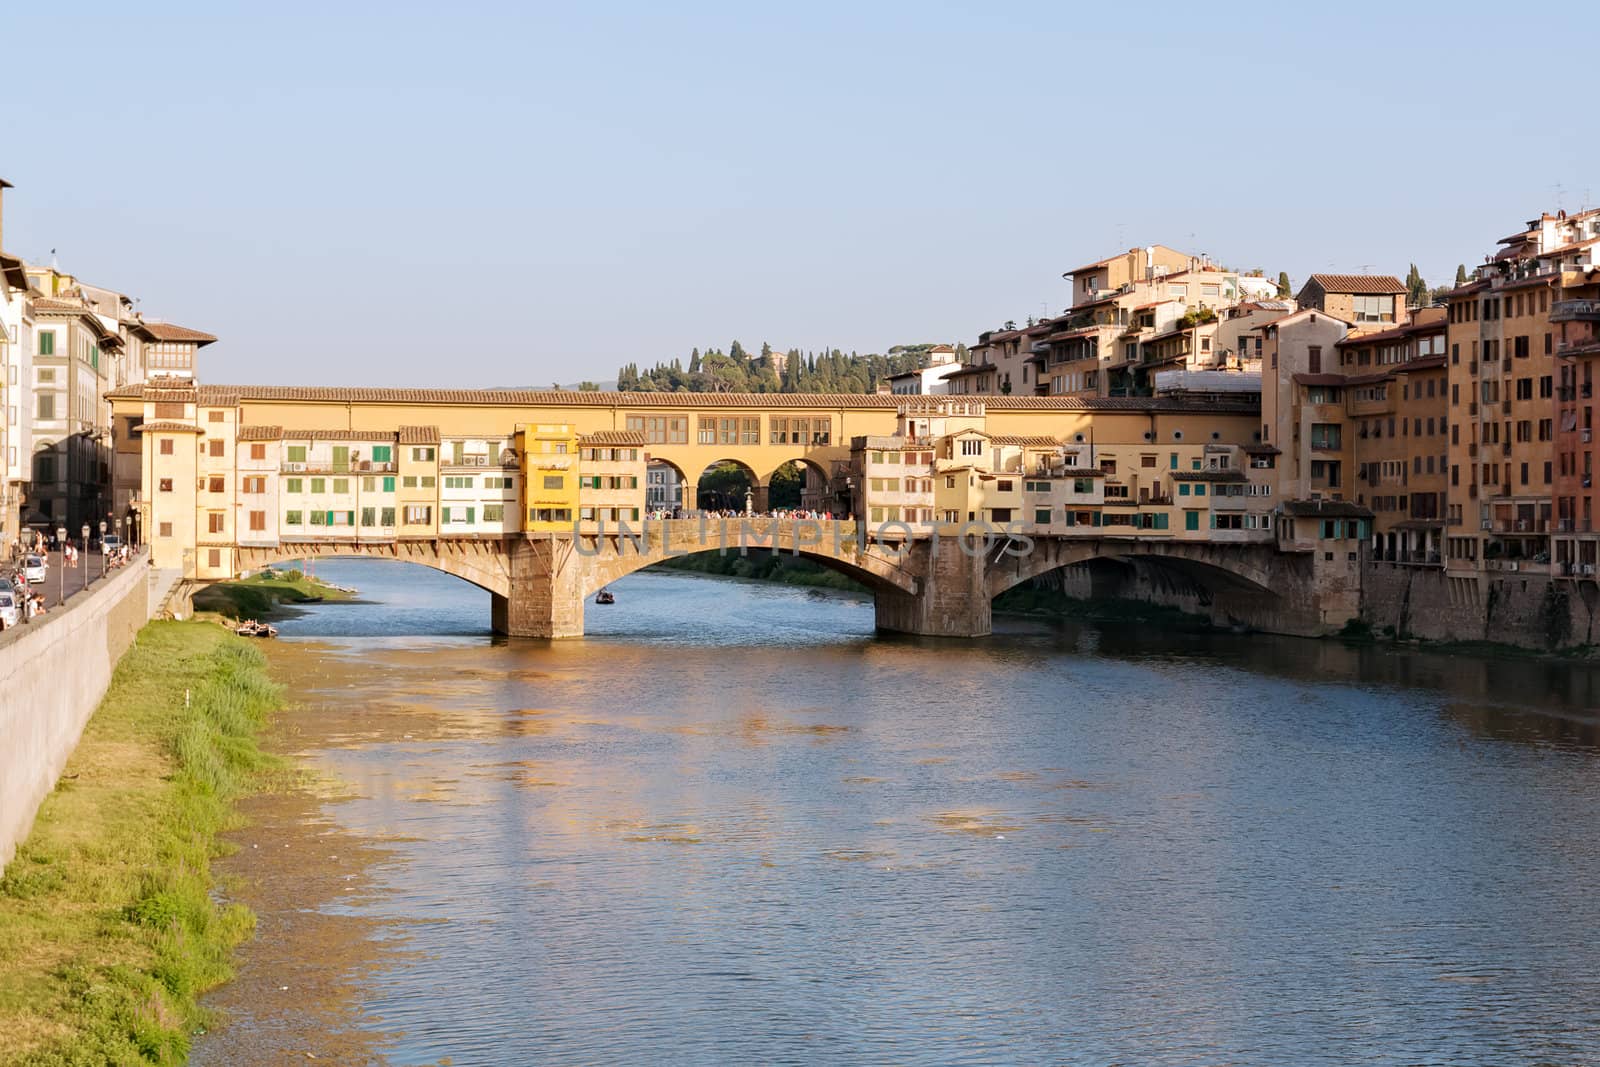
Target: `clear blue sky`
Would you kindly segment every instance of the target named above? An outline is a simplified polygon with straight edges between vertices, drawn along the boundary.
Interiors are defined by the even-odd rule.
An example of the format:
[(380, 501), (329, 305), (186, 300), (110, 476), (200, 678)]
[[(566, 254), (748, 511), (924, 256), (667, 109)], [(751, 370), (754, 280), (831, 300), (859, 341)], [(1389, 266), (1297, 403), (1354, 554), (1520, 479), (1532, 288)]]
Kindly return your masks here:
[(0, 115), (7, 251), (46, 260), (138, 297), (145, 312), (219, 334), (202, 369), (210, 382), (491, 385), (609, 378), (621, 361), (645, 363), (731, 342), (878, 352), (897, 342), (971, 340), (980, 330), (1066, 304), (1061, 271), (1136, 244), (1160, 242), (1269, 272), (1374, 269), (1403, 275), (1413, 259), (1436, 285), (1542, 209), (1582, 204), (1600, 152), (1588, 126), (1538, 88), (1503, 84), (1511, 47), (1527, 27), (1450, 4), (1426, 16), (1398, 4), (1202, 6), (924, 3), (534, 5), (478, 3), (31, 5), (3, 16), (10, 102)]

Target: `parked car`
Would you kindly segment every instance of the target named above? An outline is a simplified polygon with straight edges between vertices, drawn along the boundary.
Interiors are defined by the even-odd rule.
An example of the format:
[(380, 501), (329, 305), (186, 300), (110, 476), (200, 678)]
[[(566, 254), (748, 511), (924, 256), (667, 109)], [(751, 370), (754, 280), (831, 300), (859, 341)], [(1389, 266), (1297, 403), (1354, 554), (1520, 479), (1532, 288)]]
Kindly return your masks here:
[(120, 536), (115, 534), (107, 534), (101, 540), (101, 547), (103, 552), (110, 554), (119, 550), (122, 544), (122, 540)]
[(37, 555), (29, 555), (24, 557), (23, 572), (26, 581), (32, 584), (41, 584), (46, 580), (47, 564), (45, 558)]
[(19, 624), (21, 620), (20, 608), (15, 594), (9, 589), (0, 589), (0, 623), (5, 628), (10, 628)]

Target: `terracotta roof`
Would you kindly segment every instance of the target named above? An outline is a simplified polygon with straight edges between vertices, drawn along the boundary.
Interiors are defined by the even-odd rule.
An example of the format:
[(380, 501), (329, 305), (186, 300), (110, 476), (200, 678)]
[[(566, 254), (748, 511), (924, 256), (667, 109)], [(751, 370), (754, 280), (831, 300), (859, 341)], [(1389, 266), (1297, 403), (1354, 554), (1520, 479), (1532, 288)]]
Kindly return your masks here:
[(141, 325), (157, 342), (194, 342), (201, 346), (214, 342), (218, 339), (213, 335), (174, 324), (163, 322), (142, 321)]
[(971, 365), (964, 365), (956, 371), (949, 373), (944, 377), (948, 378), (970, 376), (995, 371), (995, 366), (986, 364), (975, 364)]
[(133, 428), (134, 432), (184, 432), (204, 435), (204, 430), (200, 427), (193, 424), (173, 421), (150, 421)]
[(253, 426), (240, 426), (237, 431), (236, 439), (240, 441), (263, 441), (280, 439), (285, 435), (281, 426), (263, 425), (255, 425)]
[(1373, 514), (1369, 509), (1347, 501), (1317, 500), (1285, 501), (1280, 506), (1285, 513), (1298, 517), (1331, 518), (1372, 518)]
[(401, 425), (398, 430), (399, 443), (403, 445), (414, 445), (437, 444), (441, 438), (437, 426), (407, 426)]
[(1407, 289), (1399, 279), (1392, 276), (1334, 274), (1323, 274), (1319, 273), (1310, 275), (1308, 283), (1315, 282), (1327, 293), (1370, 295), (1380, 295), (1406, 293)]
[(75, 313), (79, 312), (92, 314), (92, 310), (83, 302), (73, 299), (64, 299), (52, 297), (39, 297), (33, 300), (33, 307), (36, 312), (69, 313)]
[[(333, 429), (282, 429), (279, 434), (283, 439), (294, 441), (324, 440), (329, 441), (361, 441), (396, 442), (396, 431)], [(242, 429), (240, 439), (244, 439)], [(439, 440), (435, 434), (434, 441)], [(277, 429), (275, 426), (266, 429)]]
[[(540, 390), (459, 390), (351, 387), (235, 386), (201, 384), (198, 388), (198, 401), (202, 406), (225, 407), (244, 401), (288, 401), (336, 403), (491, 405), (564, 408), (589, 407), (661, 408), (837, 408), (859, 410), (894, 410), (905, 404), (983, 403), (989, 411), (1036, 410), (1081, 411), (1235, 411), (1246, 414), (1260, 409), (1254, 402), (1177, 397), (1091, 398), (1063, 396), (956, 394), (921, 397), (886, 394), (860, 394), (587, 392)], [(141, 399), (144, 390), (136, 385), (108, 393), (113, 399)]]
[(150, 402), (163, 403), (195, 403), (198, 398), (197, 390), (165, 389), (147, 389), (143, 392), (142, 399)]
[(1057, 447), (1062, 443), (1055, 438), (1047, 435), (1008, 435), (1000, 434), (990, 436), (991, 443), (998, 445), (1033, 447)]
[(1087, 336), (1097, 333), (1100, 327), (1096, 326), (1088, 326), (1056, 333), (1046, 336), (1044, 340), (1051, 343)]
[(644, 434), (638, 431), (620, 431), (612, 430), (581, 434), (578, 439), (580, 445), (603, 445), (615, 446), (620, 445), (641, 446), (647, 443)]

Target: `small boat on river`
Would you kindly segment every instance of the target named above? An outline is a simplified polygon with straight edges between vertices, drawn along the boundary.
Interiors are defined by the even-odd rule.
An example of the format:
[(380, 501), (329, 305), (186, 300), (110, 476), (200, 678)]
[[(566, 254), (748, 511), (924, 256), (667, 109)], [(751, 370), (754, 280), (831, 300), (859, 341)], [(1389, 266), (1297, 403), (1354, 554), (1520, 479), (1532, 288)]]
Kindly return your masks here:
[(236, 635), (247, 637), (266, 638), (272, 638), (277, 636), (277, 630), (269, 624), (256, 620), (245, 620), (237, 625), (234, 631)]
[(604, 588), (595, 595), (595, 604), (608, 605), (615, 603), (615, 596), (607, 589)]

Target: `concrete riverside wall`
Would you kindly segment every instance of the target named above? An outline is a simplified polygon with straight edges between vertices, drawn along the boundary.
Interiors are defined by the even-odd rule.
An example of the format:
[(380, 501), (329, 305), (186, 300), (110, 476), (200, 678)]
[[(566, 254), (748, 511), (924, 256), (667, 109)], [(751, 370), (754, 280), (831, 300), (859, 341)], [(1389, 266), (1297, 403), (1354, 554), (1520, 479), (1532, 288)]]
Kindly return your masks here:
[(86, 724), (108, 688), (116, 664), (156, 606), (157, 576), (142, 558), (54, 610), (8, 634), (0, 649), (0, 868), (8, 862), (29, 831), (40, 803), (55, 785)]
[(1440, 568), (1368, 562), (1363, 573), (1363, 620), (1379, 632), (1391, 627), (1397, 636), (1454, 641), (1488, 641), (1538, 650), (1550, 650), (1600, 641), (1600, 588), (1593, 582), (1503, 572), (1495, 577), (1450, 577)]

